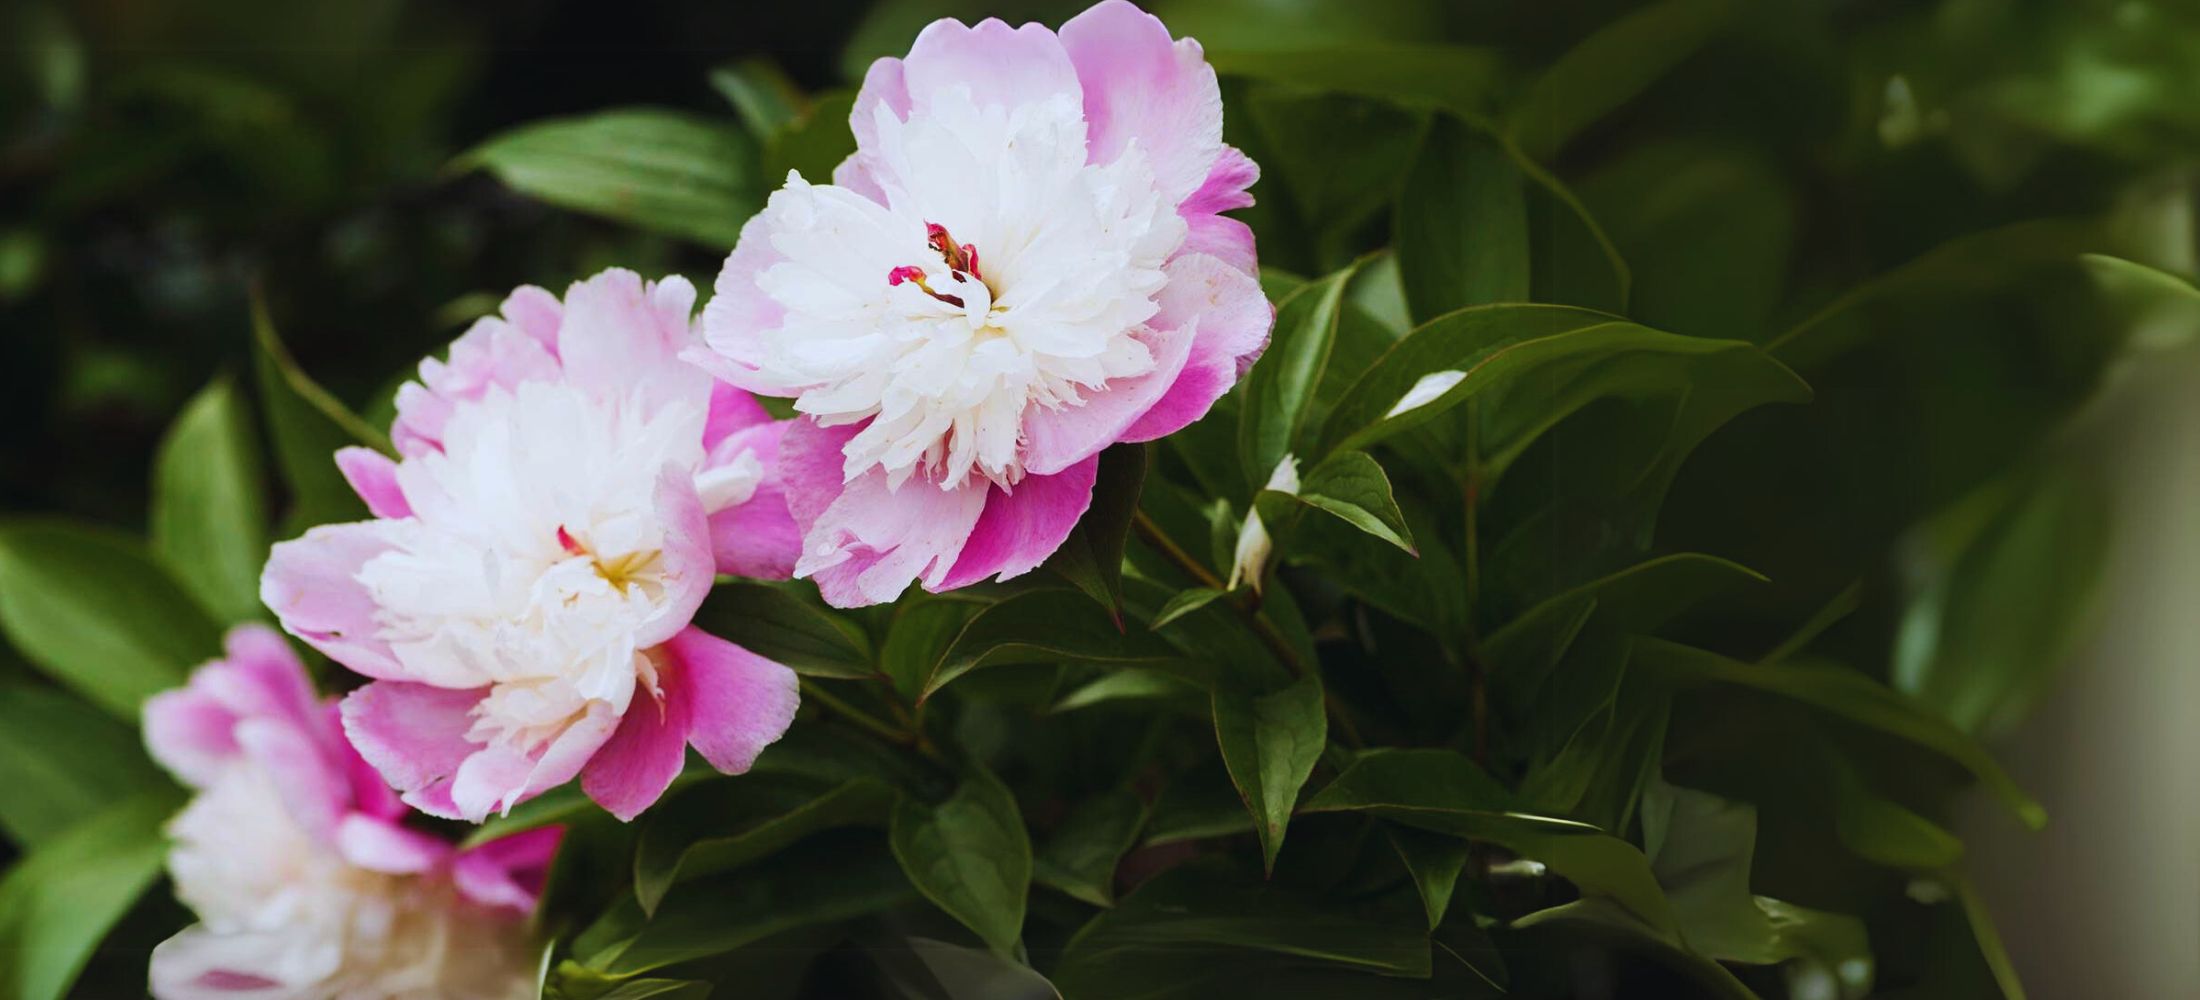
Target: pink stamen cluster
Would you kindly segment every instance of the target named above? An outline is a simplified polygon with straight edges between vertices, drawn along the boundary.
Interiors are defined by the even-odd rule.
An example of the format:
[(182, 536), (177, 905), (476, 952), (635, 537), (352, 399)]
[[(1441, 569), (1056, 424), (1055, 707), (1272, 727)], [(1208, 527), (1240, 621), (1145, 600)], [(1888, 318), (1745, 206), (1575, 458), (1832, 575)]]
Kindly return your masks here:
[[(957, 244), (943, 225), (927, 222), (927, 243), (939, 253), (958, 283), (967, 280), (982, 280), (977, 249), (974, 244)], [(892, 269), (887, 278), (889, 286), (898, 286), (906, 281), (914, 284), (931, 297), (957, 308), (965, 308), (965, 301), (959, 296), (934, 290), (929, 286), (924, 269), (916, 265), (902, 265)]]

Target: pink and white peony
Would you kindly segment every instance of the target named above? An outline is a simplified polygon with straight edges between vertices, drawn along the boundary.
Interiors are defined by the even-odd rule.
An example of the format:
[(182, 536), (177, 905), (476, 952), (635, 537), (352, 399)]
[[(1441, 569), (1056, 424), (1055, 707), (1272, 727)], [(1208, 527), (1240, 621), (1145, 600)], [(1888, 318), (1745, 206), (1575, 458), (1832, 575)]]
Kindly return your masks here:
[(343, 739), (335, 704), (317, 699), (302, 665), (278, 633), (246, 625), (229, 633), (226, 657), (197, 669), (188, 686), (153, 697), (145, 707), (145, 734), (153, 756), (199, 793), (168, 827), (174, 841), (168, 864), (179, 897), (201, 921), (154, 949), (149, 990), (159, 999), (356, 997), (479, 1000), (531, 997), (534, 969), (525, 926), (561, 832), (555, 828), (530, 831), (463, 850), (405, 824), (409, 811)]
[(682, 767), (689, 743), (720, 770), (739, 774), (790, 725), (799, 698), (794, 673), (689, 624), (718, 572), (783, 578), (792, 570), (799, 537), (773, 471), (787, 422), (773, 422), (756, 401), (679, 357), (692, 343), (693, 288), (680, 277), (649, 283), (617, 269), (571, 286), (564, 299), (524, 287), (452, 345), (448, 362), (423, 361), (419, 381), (402, 387), (393, 435), (401, 460), (358, 447), (339, 452), (338, 463), (377, 519), (322, 527), (275, 547), (262, 580), (262, 597), (288, 631), (374, 681), (345, 699), (342, 718), (352, 743), (413, 806), (435, 815), (478, 820), (574, 778), (607, 810), (628, 820), (655, 801)]
[(732, 383), (763, 394), (790, 396), (805, 418), (787, 435), (782, 461), (792, 511), (804, 534), (796, 575), (814, 578), (830, 602), (847, 607), (893, 600), (912, 580), (935, 592), (1031, 571), (1057, 549), (1090, 503), (1098, 453), (1112, 443), (1154, 440), (1199, 419), (1264, 348), (1274, 313), (1257, 285), (1252, 232), (1219, 212), (1248, 205), (1257, 167), (1222, 141), (1222, 107), (1215, 74), (1194, 40), (1172, 40), (1163, 24), (1124, 0), (1106, 0), (1052, 31), (1035, 24), (933, 22), (904, 59), (880, 59), (868, 72), (851, 119), (858, 146), (826, 186), (792, 173), (729, 256), (703, 319), (711, 355), (700, 359)]

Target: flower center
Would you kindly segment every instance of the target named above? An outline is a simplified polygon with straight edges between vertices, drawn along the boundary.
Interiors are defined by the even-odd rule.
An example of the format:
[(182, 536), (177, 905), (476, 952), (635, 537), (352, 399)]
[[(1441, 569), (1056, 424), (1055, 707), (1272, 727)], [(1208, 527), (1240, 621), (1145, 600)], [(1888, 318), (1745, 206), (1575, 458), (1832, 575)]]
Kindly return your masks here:
[[(631, 552), (607, 558), (601, 553), (592, 551), (561, 525), (555, 531), (560, 547), (570, 555), (588, 559), (595, 574), (624, 596), (632, 585), (656, 582), (652, 574), (662, 560), (662, 551), (654, 549)], [(568, 604), (578, 597), (574, 595), (568, 597)]]
[[(975, 244), (958, 244), (943, 225), (927, 221), (926, 226), (928, 244), (948, 267), (951, 278), (959, 285), (971, 282), (985, 282), (980, 268), (978, 250)], [(889, 271), (887, 282), (890, 287), (910, 282), (931, 297), (958, 309), (966, 308), (965, 299), (959, 295), (934, 289), (929, 283), (923, 265), (900, 265)], [(989, 311), (998, 311), (1001, 307), (994, 303)], [(994, 291), (988, 283), (988, 292)]]

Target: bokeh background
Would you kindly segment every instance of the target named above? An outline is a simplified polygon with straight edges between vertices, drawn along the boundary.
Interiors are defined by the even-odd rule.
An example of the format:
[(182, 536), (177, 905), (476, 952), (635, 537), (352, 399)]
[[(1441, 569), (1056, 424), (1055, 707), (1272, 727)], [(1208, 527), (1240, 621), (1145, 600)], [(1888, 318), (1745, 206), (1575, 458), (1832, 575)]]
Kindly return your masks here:
[[(929, 0), (667, 3), (204, 0), (13, 0), (0, 16), (0, 509), (88, 517), (136, 531), (145, 521), (148, 457), (184, 400), (217, 375), (249, 376), (249, 293), (257, 285), (301, 366), (370, 416), (406, 368), (522, 282), (556, 287), (612, 263), (709, 280), (722, 250), (555, 208), (467, 167), (460, 154), (493, 135), (542, 118), (642, 104), (737, 120), (712, 71), (742, 65), (808, 95), (846, 86), (933, 16), (1059, 19), (1078, 3)], [(1786, 588), (1769, 601), (1834, 590), (1809, 577), (1821, 554), (1880, 539), (1904, 517), (1953, 508), (2023, 454), (2083, 454), (2084, 501), (2032, 510), (2047, 540), (1975, 571), (2009, 584), (1947, 614), (2042, 666), (2019, 700), (1959, 708), (1967, 726), (1989, 734), (2055, 819), (2038, 835), (1981, 812), (1966, 830), (1981, 887), (2035, 996), (2184, 996), (2200, 978), (2200, 582), (2200, 363), (2191, 308), (2115, 312), (2082, 295), (2083, 268), (2029, 266), (2023, 254), (2068, 264), (2081, 245), (2055, 237), (1943, 248), (1945, 288), (1871, 315), (1878, 346), (1811, 374), (1824, 402), (1806, 429), (1824, 448), (1752, 447), (1794, 438), (1796, 416), (1745, 420), (1697, 461), (1755, 470), (1780, 490), (1819, 497), (1822, 520), (1752, 524), (1750, 504), (1705, 502), (1685, 476), (1670, 507), (1719, 524), (1667, 524), (1678, 538), (1721, 536)], [(1632, 314), (1655, 326), (1760, 340), (1868, 280), (1967, 236), (2040, 220), (2083, 220), (2090, 238), (2171, 274), (2194, 275), (2194, 159), (2200, 152), (2200, 12), (2160, 0), (1797, 0), (1764, 6), (1677, 59), (1550, 161), (1634, 266)], [(1616, 1), (1184, 0), (1149, 5), (1212, 49), (1255, 52), (1305, 41), (1443, 40), (1486, 49), (1497, 72), (1540, 67), (1635, 5)], [(1259, 189), (1263, 263), (1305, 274), (1348, 260), (1394, 175), (1291, 176), (1286, 148)], [(1932, 586), (1934, 537), (1904, 537), (1851, 631), (1933, 643), (1932, 623), (1904, 619), (1902, 552)], [(2085, 610), (2044, 635), (2033, 601)], [(1365, 125), (1339, 109), (1335, 142), (1357, 142)], [(2156, 344), (2136, 363), (2110, 345)], [(1899, 682), (1904, 656), (1877, 650)]]

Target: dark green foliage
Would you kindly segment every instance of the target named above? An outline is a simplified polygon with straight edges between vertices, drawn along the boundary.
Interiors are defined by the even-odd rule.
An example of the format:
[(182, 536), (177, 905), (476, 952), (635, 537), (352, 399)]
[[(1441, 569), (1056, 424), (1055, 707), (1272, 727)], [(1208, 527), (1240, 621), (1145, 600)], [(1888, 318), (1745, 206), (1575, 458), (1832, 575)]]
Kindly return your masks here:
[[(720, 582), (695, 623), (802, 673), (805, 705), (791, 732), (739, 779), (692, 765), (656, 807), (622, 828), (569, 786), (489, 821), (469, 841), (554, 823), (571, 829), (545, 902), (545, 997), (1013, 998), (2022, 996), (1969, 875), (1952, 804), (1975, 785), (2034, 827), (2046, 816), (1981, 743), (2039, 699), (2088, 625), (2116, 506), (2071, 428), (2122, 360), (2192, 335), (2200, 301), (2188, 279), (2191, 207), (2169, 165), (2197, 148), (2200, 20), (2155, 4), (2109, 18), (2088, 5), (1155, 1), (1221, 73), (1228, 138), (1262, 165), (1251, 224), (1278, 319), (1267, 353), (1203, 421), (1166, 440), (1106, 451), (1090, 512), (1058, 553), (1030, 577), (848, 613), (826, 608), (808, 583)], [(846, 5), (734, 12), (658, 47), (708, 57), (577, 103), (540, 100), (482, 118), (467, 80), (494, 67), (467, 43), (413, 44), (450, 26), (364, 2), (266, 26), (285, 46), (191, 45), (151, 58), (133, 29), (39, 4), (13, 15), (0, 184), (36, 183), (0, 217), (0, 305), (23, 308), (4, 395), (42, 443), (9, 439), (0, 543), (0, 827), (17, 856), (0, 885), (0, 998), (59, 998), (100, 943), (141, 958), (172, 914), (143, 905), (177, 793), (137, 752), (136, 707), (218, 649), (219, 628), (251, 617), (268, 541), (365, 514), (328, 457), (338, 446), (378, 447), (403, 368), (526, 281), (551, 286), (612, 263), (706, 281), (749, 217), (790, 170), (821, 183), (853, 145), (846, 122), (863, 68), (939, 16), (1064, 19), (1082, 2), (882, 0), (845, 26)], [(1256, 513), (1274, 546), (1265, 570), (1229, 586), (1240, 530)], [(103, 419), (131, 425), (119, 459), (85, 444)], [(840, 58), (787, 34), (747, 34), (815, 21)], [(150, 523), (149, 541), (47, 515)], [(160, 234), (124, 219), (173, 210)], [(1265, 488), (1289, 460), (1298, 488)]]

